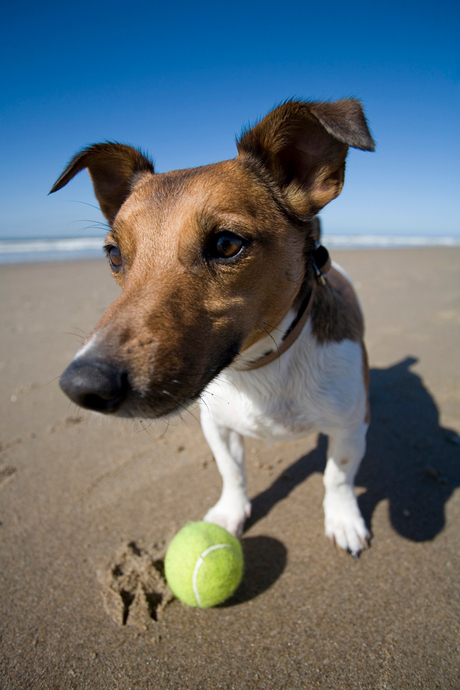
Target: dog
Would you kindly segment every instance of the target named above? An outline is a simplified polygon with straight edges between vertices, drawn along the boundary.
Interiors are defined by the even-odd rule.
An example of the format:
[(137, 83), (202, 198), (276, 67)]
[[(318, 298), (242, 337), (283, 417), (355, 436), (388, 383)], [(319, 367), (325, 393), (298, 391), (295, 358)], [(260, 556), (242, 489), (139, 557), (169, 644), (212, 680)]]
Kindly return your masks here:
[(342, 269), (328, 261), (327, 251), (319, 243), (318, 212), (342, 192), (348, 147), (373, 152), (374, 144), (360, 101), (351, 98), (332, 102), (285, 101), (237, 139), (237, 158), (201, 167), (157, 174), (151, 161), (135, 147), (109, 142), (92, 145), (75, 155), (49, 193), (62, 189), (80, 170), (88, 169), (100, 207), (110, 227), (104, 246), (110, 268), (122, 290), (61, 377), (60, 385), (71, 400), (84, 408), (120, 417), (165, 418), (199, 401), (203, 431), (224, 481), (221, 497), (203, 518), (220, 525), (240, 536), (251, 509), (246, 483), (243, 436), (275, 440), (298, 438), (316, 431), (329, 435), (329, 444), (324, 479), (325, 533), (336, 544), (357, 557), (371, 538), (354, 497), (354, 478), (365, 451), (365, 437), (369, 422), (367, 357), (363, 339), (363, 317), (350, 281)]

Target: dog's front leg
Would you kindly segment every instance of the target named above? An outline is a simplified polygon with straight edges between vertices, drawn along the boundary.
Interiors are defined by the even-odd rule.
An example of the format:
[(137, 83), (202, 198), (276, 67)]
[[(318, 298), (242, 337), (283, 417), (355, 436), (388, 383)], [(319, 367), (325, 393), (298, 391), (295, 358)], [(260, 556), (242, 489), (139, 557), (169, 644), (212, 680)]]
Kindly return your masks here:
[(323, 504), (325, 513), (325, 531), (327, 536), (339, 546), (357, 556), (362, 549), (366, 547), (370, 536), (360, 512), (354, 490), (354, 479), (365, 450), (365, 436), (368, 425), (363, 423), (352, 429), (340, 429), (329, 434), (328, 459), (324, 475), (325, 495)]
[(210, 509), (203, 519), (220, 525), (236, 536), (241, 535), (245, 521), (250, 515), (251, 505), (247, 495), (243, 437), (235, 431), (216, 422), (208, 409), (202, 407), (201, 416), (201, 422), (204, 435), (213, 453), (223, 481), (223, 487), (221, 497), (214, 507)]

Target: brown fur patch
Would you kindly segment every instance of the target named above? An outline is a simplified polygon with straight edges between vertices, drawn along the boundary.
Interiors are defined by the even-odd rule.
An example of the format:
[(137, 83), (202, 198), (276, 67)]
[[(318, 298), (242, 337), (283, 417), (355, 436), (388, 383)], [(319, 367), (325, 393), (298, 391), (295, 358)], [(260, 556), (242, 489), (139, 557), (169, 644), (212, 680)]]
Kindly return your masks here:
[(362, 314), (354, 291), (348, 280), (338, 271), (333, 266), (327, 274), (325, 287), (320, 286), (317, 291), (312, 311), (312, 321), (313, 333), (319, 343), (331, 341), (338, 342), (347, 339), (357, 342), (362, 341), (364, 330), (364, 324)]
[(362, 354), (363, 360), (363, 374), (364, 382), (366, 393), (366, 407), (365, 418), (364, 420), (366, 424), (369, 424), (371, 418), (369, 396), (369, 390), (370, 378), (368, 360), (367, 350), (364, 341), (361, 341)]
[(364, 384), (366, 392), (366, 402), (365, 423), (370, 424), (370, 407), (368, 395), (369, 387), (369, 370), (367, 353), (363, 338), (364, 334), (364, 323), (361, 310), (353, 288), (345, 277), (338, 271), (333, 266), (327, 274), (325, 287), (319, 287), (316, 292), (315, 299), (312, 311), (312, 317), (313, 333), (320, 344), (330, 341), (337, 342), (347, 339), (360, 343), (362, 352), (362, 367)]

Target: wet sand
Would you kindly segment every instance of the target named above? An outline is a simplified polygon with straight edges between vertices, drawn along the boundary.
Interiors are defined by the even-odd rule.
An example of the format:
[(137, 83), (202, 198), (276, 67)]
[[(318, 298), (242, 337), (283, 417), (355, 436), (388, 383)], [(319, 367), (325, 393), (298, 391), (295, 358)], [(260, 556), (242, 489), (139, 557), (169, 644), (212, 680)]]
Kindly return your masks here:
[(373, 533), (372, 546), (357, 561), (332, 547), (323, 534), (322, 485), (326, 439), (320, 436), (271, 446), (253, 440), (247, 443), (248, 477), (254, 513), (242, 540), (247, 565), (243, 584), (229, 603), (211, 610), (195, 610), (169, 599), (162, 581), (162, 555), (169, 539), (187, 521), (200, 519), (220, 494), (220, 478), (199, 427), (196, 409), (169, 424), (143, 424), (103, 418), (77, 409), (62, 395), (56, 379), (118, 291), (102, 261), (2, 266), (0, 281), (1, 450), (0, 455), (0, 687), (7, 689), (244, 689), (367, 688), (372, 689), (459, 688), (460, 679), (460, 248), (333, 252), (354, 280), (366, 315), (371, 375), (372, 422), (368, 436), (368, 450), (356, 481), (361, 508)]

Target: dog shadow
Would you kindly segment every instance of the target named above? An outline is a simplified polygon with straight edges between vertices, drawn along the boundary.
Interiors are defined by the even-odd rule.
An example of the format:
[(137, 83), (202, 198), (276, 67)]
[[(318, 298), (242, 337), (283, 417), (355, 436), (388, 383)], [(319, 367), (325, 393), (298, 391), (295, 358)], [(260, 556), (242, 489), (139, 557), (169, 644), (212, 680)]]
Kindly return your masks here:
[[(366, 488), (357, 500), (369, 528), (375, 508), (383, 499), (388, 499), (391, 524), (400, 535), (413, 541), (420, 542), (434, 539), (445, 527), (445, 505), (456, 487), (460, 486), (460, 440), (456, 432), (440, 426), (438, 408), (419, 375), (409, 369), (418, 361), (414, 358), (408, 358), (385, 369), (372, 369), (370, 379), (370, 397), (372, 418), (367, 437), (367, 450), (356, 479), (356, 486)], [(246, 530), (267, 515), (278, 502), (288, 497), (293, 489), (315, 472), (324, 472), (327, 446), (326, 436), (319, 435), (317, 448), (300, 458), (275, 479), (272, 485), (252, 500), (252, 515), (246, 525)]]
[(246, 537), (241, 540), (244, 556), (244, 578), (234, 595), (220, 606), (224, 608), (234, 606), (253, 599), (272, 586), (281, 575), (287, 563), (287, 549), (279, 540), (263, 535), (251, 537)]

